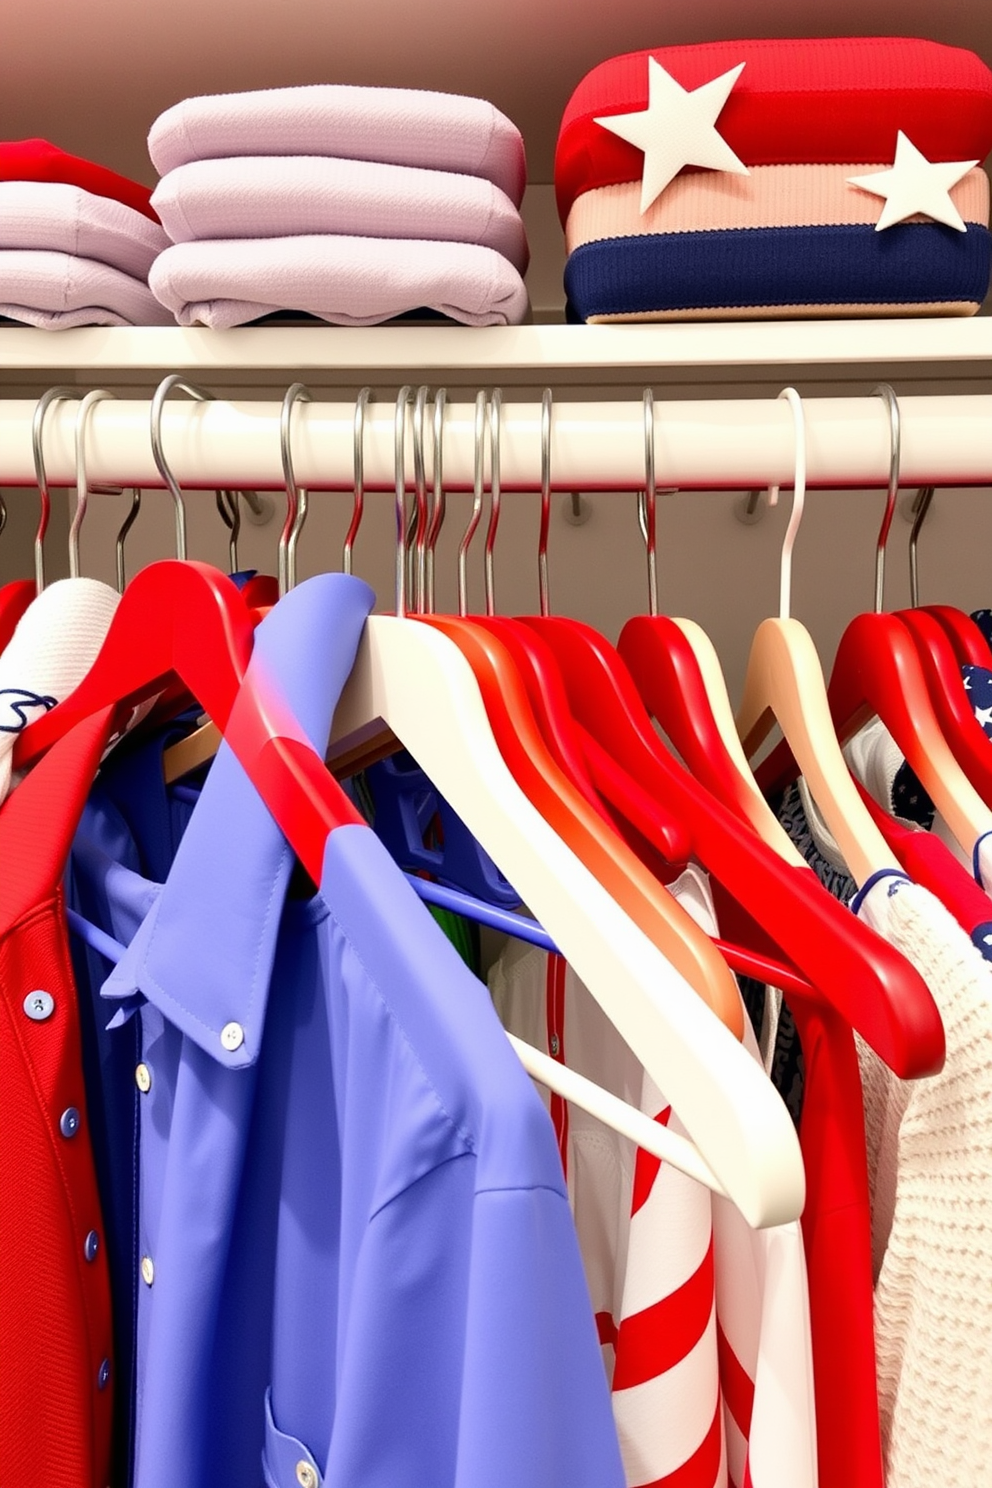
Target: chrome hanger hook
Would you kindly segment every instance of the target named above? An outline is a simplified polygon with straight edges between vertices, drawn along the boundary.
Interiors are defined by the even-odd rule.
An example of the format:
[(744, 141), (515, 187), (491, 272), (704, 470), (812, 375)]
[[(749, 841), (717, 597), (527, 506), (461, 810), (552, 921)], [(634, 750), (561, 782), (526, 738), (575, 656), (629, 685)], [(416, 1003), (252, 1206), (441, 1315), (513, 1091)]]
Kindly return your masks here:
[(411, 550), (412, 566), (411, 585), (414, 609), (418, 613), (424, 613), (426, 598), (426, 549), (429, 521), (428, 516), (425, 441), (425, 413), (430, 391), (427, 385), (421, 385), (417, 391), (413, 409), (412, 426), (415, 503), (415, 522)]
[(229, 573), (233, 575), (239, 571), (238, 544), (241, 526), (241, 514), (239, 493), (233, 490), (224, 489), (215, 491), (215, 500), (218, 512), (229, 531)]
[(475, 402), (473, 504), (469, 521), (460, 543), (458, 553), (458, 573), (457, 584), (458, 612), (461, 617), (468, 613), (467, 592), (467, 557), (470, 546), (480, 522), (484, 495), (485, 462), (486, 392), (479, 390)]
[(354, 543), (364, 514), (364, 443), (366, 408), (372, 396), (372, 390), (366, 386), (361, 389), (356, 398), (354, 418), (353, 477), (354, 500), (351, 521), (343, 544), (342, 561), (343, 573), (352, 574), (352, 560)]
[(75, 454), (77, 494), (75, 510), (69, 532), (69, 574), (72, 579), (80, 577), (79, 545), (80, 531), (86, 513), (89, 491), (86, 469), (85, 450), (86, 433), (92, 410), (99, 402), (112, 399), (115, 395), (107, 391), (98, 389), (89, 392), (84, 396), (80, 404), (75, 427)]
[(547, 554), (550, 520), (551, 478), (551, 442), (553, 395), (550, 388), (545, 388), (542, 395), (541, 428), (541, 507), (538, 552), (539, 609), (542, 616), (549, 616), (550, 610), (548, 558)]
[[(778, 399), (787, 399), (792, 412), (795, 438), (793, 500), (792, 508), (781, 552), (780, 567), (780, 590), (779, 613), (781, 620), (790, 619), (792, 563), (793, 551), (805, 504), (807, 458), (805, 416), (802, 400), (795, 387), (787, 387), (780, 392)], [(769, 487), (768, 505), (776, 505), (780, 487), (773, 485)]]
[(914, 518), (909, 540), (910, 598), (911, 608), (919, 608), (919, 585), (917, 547), (919, 535), (935, 494), (935, 486), (929, 485), (919, 489), (913, 503)]
[(485, 597), (486, 615), (495, 615), (494, 582), (494, 551), (501, 510), (501, 484), (500, 451), (502, 395), (500, 388), (495, 388), (491, 395), (489, 411), (491, 458), (491, 498), (490, 515), (485, 542)]
[(646, 544), (649, 600), (649, 614), (655, 617), (658, 613), (658, 583), (657, 579), (656, 524), (657, 493), (655, 459), (655, 427), (653, 390), (645, 387), (643, 394), (645, 484), (643, 494), (643, 529)]
[(287, 515), (279, 541), (278, 560), (278, 579), (280, 596), (296, 586), (297, 578), (296, 554), (299, 537), (306, 519), (308, 504), (308, 492), (298, 486), (295, 475), (292, 447), (292, 411), (297, 402), (312, 402), (310, 391), (298, 381), (289, 387), (283, 400), (280, 416), (280, 446), (283, 474), (287, 497)]
[(36, 590), (40, 595), (45, 585), (44, 564), (44, 540), (49, 525), (51, 508), (50, 491), (44, 459), (44, 426), (48, 411), (55, 403), (62, 401), (80, 401), (83, 395), (71, 387), (59, 386), (47, 390), (36, 403), (32, 421), (32, 449), (34, 466), (40, 501), (39, 520), (34, 542), (34, 557)]
[(404, 385), (398, 392), (395, 405), (394, 434), (395, 513), (396, 521), (396, 566), (395, 575), (396, 597), (396, 615), (401, 618), (406, 615), (406, 570), (407, 548), (406, 517), (406, 420), (408, 406), (414, 392), (410, 385)]
[(901, 420), (898, 399), (890, 384), (882, 383), (873, 388), (871, 396), (877, 396), (883, 399), (889, 419), (890, 437), (890, 460), (886, 504), (876, 543), (874, 595), (874, 609), (877, 614), (883, 609), (885, 553), (898, 493), (901, 456)]
[(139, 487), (131, 487), (131, 506), (117, 534), (115, 546), (117, 592), (123, 594), (126, 583), (126, 575), (124, 557), (124, 549), (126, 539), (137, 518), (141, 503), (141, 492)]
[(446, 513), (446, 498), (443, 473), (443, 427), (446, 404), (446, 390), (442, 387), (437, 389), (434, 400), (433, 429), (432, 507), (427, 537), (426, 568), (427, 589), (426, 596), (426, 612), (433, 615), (435, 609), (435, 549)]
[(214, 401), (214, 394), (190, 382), (180, 374), (170, 374), (158, 385), (152, 399), (150, 417), (151, 445), (156, 466), (172, 497), (175, 509), (176, 555), (178, 559), (185, 560), (187, 555), (186, 516), (183, 498), (180, 488), (166, 460), (162, 437), (162, 420), (164, 404), (170, 393), (175, 389), (185, 392), (198, 402)]

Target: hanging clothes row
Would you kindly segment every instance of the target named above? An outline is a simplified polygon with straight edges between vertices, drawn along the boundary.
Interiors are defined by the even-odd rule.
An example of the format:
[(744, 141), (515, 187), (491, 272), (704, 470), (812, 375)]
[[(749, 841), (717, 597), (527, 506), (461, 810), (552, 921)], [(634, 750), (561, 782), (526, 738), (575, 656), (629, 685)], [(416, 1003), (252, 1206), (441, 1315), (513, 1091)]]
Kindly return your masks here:
[[(12, 715), (0, 751), (0, 866), (3, 1160), (0, 1479), (65, 1485), (454, 1488), (701, 1484), (709, 1488), (865, 1488), (979, 1480), (992, 1449), (992, 1418), (973, 1389), (991, 1334), (986, 1203), (992, 1204), (984, 1074), (992, 1031), (989, 744), (971, 701), (992, 679), (992, 651), (972, 620), (944, 607), (882, 615), (884, 547), (900, 481), (920, 478), (902, 454), (904, 418), (919, 469), (936, 475), (937, 444), (965, 470), (976, 449), (939, 426), (988, 399), (850, 400), (852, 427), (872, 428), (853, 460), (884, 454), (877, 611), (851, 621), (827, 684), (809, 635), (791, 615), (791, 565), (812, 458), (807, 418), (838, 416), (788, 388), (765, 420), (790, 436), (788, 464), (768, 450), (761, 480), (794, 489), (776, 615), (758, 627), (736, 723), (716, 653), (696, 624), (662, 616), (656, 568), (657, 483), (675, 443), (704, 462), (730, 460), (705, 418), (681, 424), (647, 392), (637, 410), (647, 613), (629, 622), (615, 648), (588, 625), (552, 614), (546, 561), (550, 496), (577, 457), (549, 391), (538, 409), (535, 487), (542, 493), (538, 616), (497, 615), (492, 561), (506, 480), (526, 481), (528, 420), (482, 392), (470, 410), (406, 386), (384, 410), (363, 390), (349, 410), (347, 476), (340, 474), (340, 420), (294, 383), (279, 408), (273, 458), (235, 471), (234, 426), (249, 464), (272, 417), (240, 412), (174, 375), (139, 412), (102, 394), (54, 389), (30, 409), (29, 465), (42, 497), (41, 554), (52, 482), (75, 478), (71, 579), (44, 586), (44, 571), (0, 590), (0, 678)], [(79, 575), (79, 533), (94, 486), (153, 483), (175, 500), (176, 551), (113, 590)], [(219, 572), (186, 554), (184, 484), (286, 491), (277, 577)], [(350, 570), (366, 490), (383, 483), (383, 412), (387, 413), (396, 529), (394, 614)], [(293, 583), (309, 488), (354, 490), (341, 571)], [(472, 489), (472, 517), (459, 545), (458, 614), (437, 613), (435, 577), (447, 490)], [(486, 615), (468, 616), (467, 574), (487, 492)], [(10, 482), (22, 477), (24, 404), (0, 410)], [(894, 778), (933, 801), (933, 820), (909, 825)], [(626, 461), (631, 420), (621, 404), (606, 465)], [(49, 1388), (39, 1404), (21, 1376), (29, 1353)], [(784, 739), (752, 772), (773, 719)], [(234, 540), (239, 507), (234, 497), (217, 503)], [(509, 937), (482, 957), (479, 925)], [(818, 476), (849, 455), (826, 442)], [(177, 460), (195, 430), (199, 471)], [(50, 1286), (23, 1286), (41, 1256)]]

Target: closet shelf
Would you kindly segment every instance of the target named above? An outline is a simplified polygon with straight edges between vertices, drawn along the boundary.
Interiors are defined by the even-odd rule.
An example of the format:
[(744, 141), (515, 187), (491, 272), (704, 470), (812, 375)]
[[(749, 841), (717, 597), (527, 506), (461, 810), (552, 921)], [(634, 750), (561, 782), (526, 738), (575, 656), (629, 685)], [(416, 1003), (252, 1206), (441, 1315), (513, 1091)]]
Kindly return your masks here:
[(484, 383), (535, 387), (549, 381), (557, 385), (634, 386), (647, 381), (676, 388), (716, 382), (770, 384), (796, 374), (830, 383), (862, 383), (881, 369), (906, 381), (987, 381), (992, 352), (992, 318), (581, 326), (532, 325), (520, 327), (398, 326), (360, 328), (267, 326), (218, 331), (200, 328), (86, 328), (52, 333), (18, 328), (0, 328), (0, 382), (5, 388), (43, 382), (48, 377), (90, 384), (98, 374), (112, 381), (148, 383), (170, 371), (183, 371), (210, 383), (282, 383), (293, 373), (318, 386), (425, 380), (472, 387)]

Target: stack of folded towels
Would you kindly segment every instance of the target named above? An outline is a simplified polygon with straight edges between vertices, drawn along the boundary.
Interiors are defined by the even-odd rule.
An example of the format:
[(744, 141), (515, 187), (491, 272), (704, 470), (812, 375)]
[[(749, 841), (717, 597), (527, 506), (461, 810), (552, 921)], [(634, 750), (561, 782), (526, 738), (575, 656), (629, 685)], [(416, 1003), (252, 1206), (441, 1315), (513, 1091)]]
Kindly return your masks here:
[(148, 289), (147, 276), (152, 263), (168, 242), (150, 203), (150, 190), (103, 167), (68, 154), (41, 139), (0, 143), (0, 320), (48, 329), (95, 325), (161, 325), (175, 323)]
[(568, 103), (556, 145), (555, 182), (568, 253), (565, 278), (569, 318), (581, 321), (731, 319), (794, 316), (972, 314), (987, 295), (990, 274), (989, 183), (979, 164), (992, 148), (992, 73), (974, 53), (921, 40), (883, 38), (744, 41), (655, 49), (612, 59), (588, 73)]
[(520, 323), (529, 310), (523, 279), (529, 253), (519, 209), (527, 173), (522, 138), (514, 125), (487, 101), (424, 91), (336, 85), (316, 85), (188, 99), (159, 116), (149, 134), (149, 154), (162, 177), (151, 199), (173, 244), (156, 260), (149, 277), (150, 288), (181, 325), (228, 327), (290, 312), (344, 325), (366, 325), (423, 310), (472, 325)]

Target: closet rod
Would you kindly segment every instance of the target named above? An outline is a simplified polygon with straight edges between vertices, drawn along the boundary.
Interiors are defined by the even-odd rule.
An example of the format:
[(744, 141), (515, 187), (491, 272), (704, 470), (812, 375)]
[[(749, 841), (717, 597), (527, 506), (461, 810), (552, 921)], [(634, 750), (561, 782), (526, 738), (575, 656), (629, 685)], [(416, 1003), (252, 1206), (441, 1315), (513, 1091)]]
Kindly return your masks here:
[[(685, 489), (744, 489), (791, 480), (794, 467), (794, 424), (787, 403), (765, 398), (655, 402), (657, 484)], [(282, 489), (278, 401), (188, 403), (177, 399), (164, 406), (162, 439), (172, 469), (183, 488)], [(902, 397), (902, 484), (968, 485), (992, 482), (992, 395), (945, 395)], [(644, 483), (644, 427), (641, 401), (569, 401), (553, 404), (552, 480), (556, 489), (629, 490)], [(809, 485), (825, 487), (885, 486), (889, 466), (889, 422), (881, 398), (805, 398)], [(148, 401), (102, 401), (93, 411), (87, 434), (87, 469), (94, 484), (153, 487), (162, 485), (151, 454)], [(295, 410), (292, 435), (299, 485), (312, 489), (347, 489), (353, 477), (354, 402), (312, 402)], [(501, 467), (503, 490), (539, 488), (541, 469), (541, 407), (538, 400), (502, 404)], [(34, 477), (31, 441), (32, 400), (0, 400), (0, 485), (32, 485)], [(365, 431), (365, 478), (367, 489), (391, 489), (394, 481), (394, 404), (386, 397), (368, 404)], [(444, 473), (449, 489), (471, 488), (474, 456), (473, 402), (450, 402), (445, 418)], [(45, 425), (46, 466), (51, 484), (72, 485), (75, 477), (74, 432), (77, 404), (65, 401), (52, 407)]]

